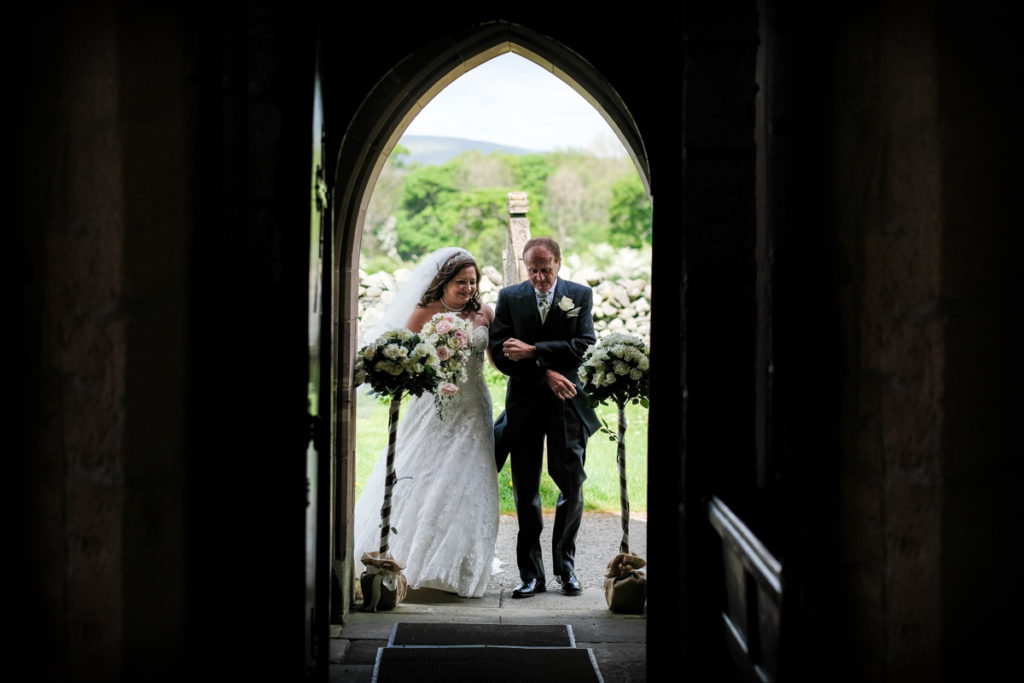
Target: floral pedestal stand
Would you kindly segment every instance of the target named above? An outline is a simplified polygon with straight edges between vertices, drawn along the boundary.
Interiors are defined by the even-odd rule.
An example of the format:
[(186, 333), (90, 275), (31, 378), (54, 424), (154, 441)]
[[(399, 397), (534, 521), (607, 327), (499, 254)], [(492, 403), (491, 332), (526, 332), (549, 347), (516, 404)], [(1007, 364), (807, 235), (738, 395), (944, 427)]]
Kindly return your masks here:
[(385, 492), (381, 510), (381, 532), (379, 549), (374, 552), (364, 552), (361, 561), (365, 568), (360, 577), (360, 584), (364, 598), (364, 609), (371, 611), (394, 609), (405, 599), (409, 584), (402, 571), (403, 567), (389, 552), (388, 538), (393, 529), (390, 522), (392, 491), (396, 478), (394, 467), (399, 410), (403, 394), (419, 396), (424, 392), (436, 390), (441, 380), (441, 367), (435, 346), (425, 338), (404, 329), (389, 330), (360, 350), (355, 364), (354, 381), (356, 385), (368, 383), (377, 394), (391, 397), (389, 412), (389, 439), (386, 460)]
[(646, 409), (648, 404), (649, 362), (647, 347), (638, 338), (622, 334), (611, 334), (602, 339), (599, 344), (588, 349), (581, 364), (580, 376), (590, 403), (595, 406), (611, 399), (618, 407), (618, 429), (616, 434), (605, 424), (602, 430), (610, 435), (609, 439), (617, 441), (617, 461), (620, 483), (621, 522), (623, 533), (618, 554), (608, 564), (604, 583), (606, 600), (612, 612), (639, 614), (644, 611), (647, 597), (647, 581), (642, 569), (647, 562), (629, 550), (629, 507), (625, 459), (625, 440), (627, 423), (624, 406), (629, 402), (643, 405)]
[(396, 478), (394, 467), (395, 450), (399, 409), (401, 401), (401, 391), (392, 396), (389, 408), (389, 436), (386, 465), (385, 492), (381, 512), (381, 531), (379, 552), (365, 552), (360, 560), (366, 568), (360, 578), (360, 584), (364, 600), (364, 609), (368, 611), (390, 610), (398, 606), (406, 596), (408, 588), (406, 577), (402, 573), (403, 566), (390, 555), (388, 540), (391, 529), (390, 518), (392, 491)]
[(607, 604), (612, 612), (638, 614), (643, 612), (647, 596), (647, 584), (645, 574), (639, 570), (646, 565), (646, 561), (629, 551), (629, 507), (625, 460), (625, 436), (627, 423), (624, 402), (618, 402), (617, 464), (619, 473), (621, 520), (623, 534), (620, 544), (619, 553), (608, 565), (604, 584)]

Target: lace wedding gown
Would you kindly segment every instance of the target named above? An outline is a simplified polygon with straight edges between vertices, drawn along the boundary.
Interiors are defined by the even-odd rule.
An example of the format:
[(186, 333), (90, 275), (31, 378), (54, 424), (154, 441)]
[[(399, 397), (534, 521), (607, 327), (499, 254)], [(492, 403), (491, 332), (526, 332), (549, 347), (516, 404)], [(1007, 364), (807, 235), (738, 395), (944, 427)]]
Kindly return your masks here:
[[(498, 526), (498, 487), (493, 445), (492, 402), (482, 373), (488, 339), (488, 327), (480, 326), (473, 331), (470, 346), (472, 351), (468, 363), (468, 378), (454, 398), (443, 421), (438, 416), (430, 392), (411, 399), (398, 425), (395, 458), (396, 482), (392, 490), (391, 526), (397, 530), (388, 537), (389, 551), (402, 566), (410, 588), (435, 588), (468, 597), (482, 597), (491, 574)], [(378, 459), (356, 503), (354, 542), (355, 568), (357, 578), (364, 568), (360, 560), (364, 552), (380, 550), (380, 510), (383, 499), (386, 458), (386, 450)]]

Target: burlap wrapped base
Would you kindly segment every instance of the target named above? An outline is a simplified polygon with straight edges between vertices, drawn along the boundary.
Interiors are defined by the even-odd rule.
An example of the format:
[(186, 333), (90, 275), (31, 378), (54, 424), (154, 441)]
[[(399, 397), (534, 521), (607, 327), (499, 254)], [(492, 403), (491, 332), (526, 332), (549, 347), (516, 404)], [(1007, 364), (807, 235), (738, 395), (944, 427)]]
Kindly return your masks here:
[(606, 578), (604, 583), (606, 600), (610, 610), (617, 613), (634, 614), (643, 613), (647, 597), (647, 583), (645, 574), (638, 570), (646, 565), (646, 561), (631, 552), (627, 554), (619, 554), (608, 564)]
[(362, 556), (361, 561), (366, 568), (360, 577), (360, 585), (364, 600), (363, 607), (365, 611), (383, 611), (395, 609), (406, 597), (408, 590), (407, 578), (402, 573), (403, 566), (390, 557), (381, 559), (378, 552), (367, 552)]

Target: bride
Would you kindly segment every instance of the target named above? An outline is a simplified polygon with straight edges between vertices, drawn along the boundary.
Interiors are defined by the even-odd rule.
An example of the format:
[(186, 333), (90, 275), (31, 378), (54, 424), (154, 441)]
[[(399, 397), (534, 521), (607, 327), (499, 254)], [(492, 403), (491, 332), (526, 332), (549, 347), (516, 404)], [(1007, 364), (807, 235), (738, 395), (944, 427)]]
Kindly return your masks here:
[[(492, 402), (482, 373), (493, 310), (480, 301), (478, 289), (480, 271), (468, 250), (447, 246), (428, 255), (407, 279), (381, 321), (361, 343), (369, 342), (388, 329), (404, 326), (417, 333), (435, 313), (452, 312), (472, 323), (468, 378), (455, 395), (443, 420), (437, 416), (432, 393), (412, 398), (398, 427), (394, 466), (397, 480), (392, 489), (390, 552), (403, 568), (410, 588), (435, 588), (467, 597), (482, 597), (491, 574), (498, 526), (498, 489), (493, 447)], [(387, 451), (378, 459), (355, 505), (354, 553), (356, 577), (365, 569), (359, 559), (365, 552), (378, 550)]]

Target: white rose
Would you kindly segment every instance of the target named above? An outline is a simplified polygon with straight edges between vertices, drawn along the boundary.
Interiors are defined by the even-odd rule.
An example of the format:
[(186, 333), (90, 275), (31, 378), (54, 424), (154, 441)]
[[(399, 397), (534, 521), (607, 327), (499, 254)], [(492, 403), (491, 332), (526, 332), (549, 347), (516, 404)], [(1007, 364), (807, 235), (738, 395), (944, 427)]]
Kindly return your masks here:
[(566, 312), (570, 310), (574, 307), (574, 303), (572, 299), (566, 296), (563, 296), (558, 303), (559, 308), (563, 311)]

